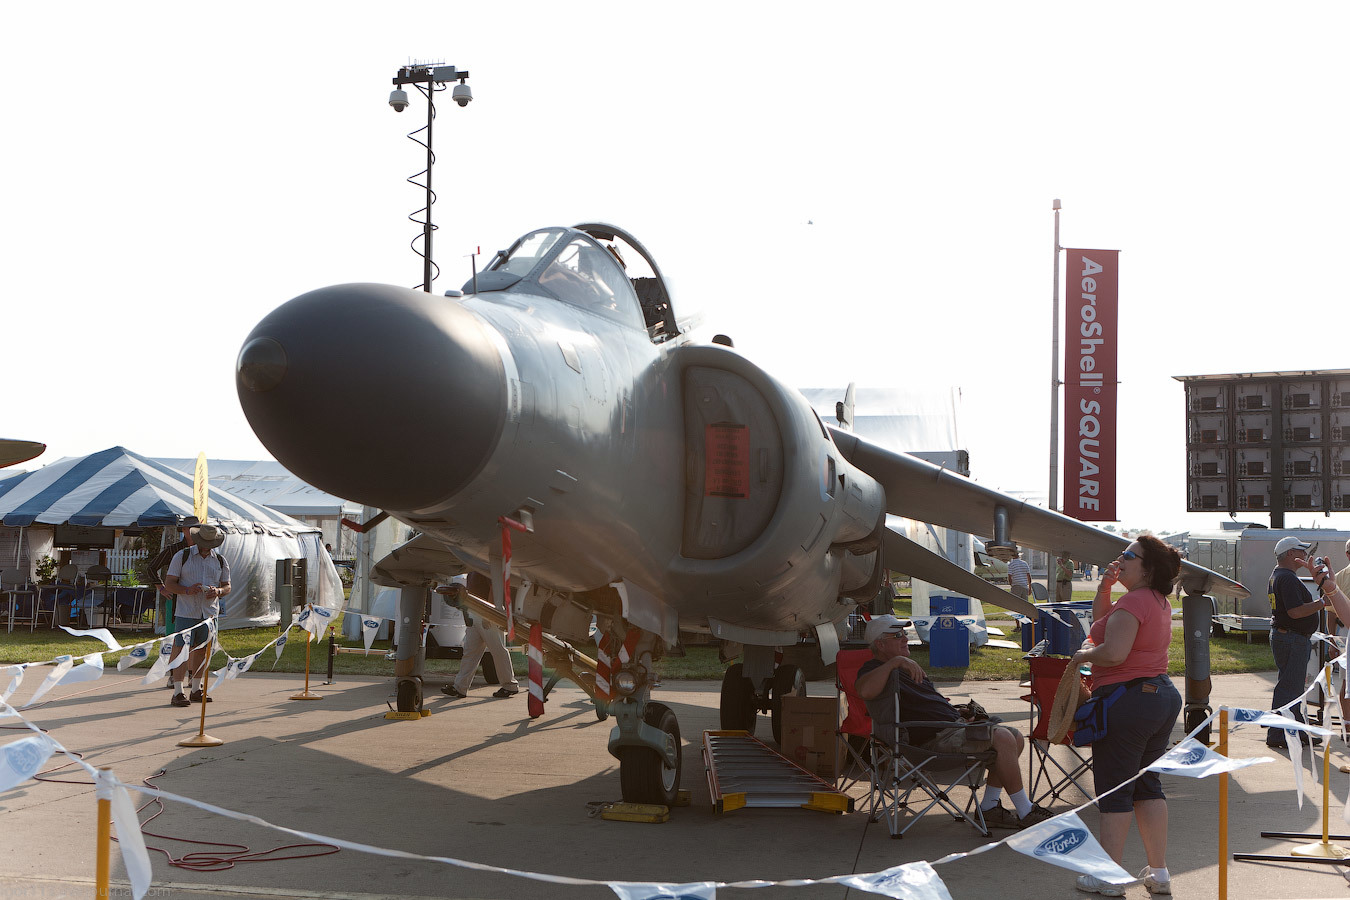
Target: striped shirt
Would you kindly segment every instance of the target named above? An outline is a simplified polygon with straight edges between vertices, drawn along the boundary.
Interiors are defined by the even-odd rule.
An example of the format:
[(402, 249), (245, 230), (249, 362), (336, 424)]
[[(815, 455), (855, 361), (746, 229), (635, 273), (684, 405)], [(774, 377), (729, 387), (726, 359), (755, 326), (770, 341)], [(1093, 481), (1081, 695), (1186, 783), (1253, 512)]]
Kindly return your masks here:
[(1010, 585), (1029, 585), (1031, 574), (1030, 566), (1026, 561), (1020, 558), (1014, 558), (1008, 562), (1008, 572)]

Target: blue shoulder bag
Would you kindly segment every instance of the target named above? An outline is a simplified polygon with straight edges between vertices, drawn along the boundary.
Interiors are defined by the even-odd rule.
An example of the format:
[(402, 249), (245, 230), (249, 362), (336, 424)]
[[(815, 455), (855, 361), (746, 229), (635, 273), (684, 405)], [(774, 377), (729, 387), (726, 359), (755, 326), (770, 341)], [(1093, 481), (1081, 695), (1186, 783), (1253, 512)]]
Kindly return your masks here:
[(1110, 708), (1126, 690), (1128, 685), (1122, 682), (1108, 695), (1091, 697), (1079, 707), (1074, 716), (1073, 744), (1080, 747), (1089, 745), (1104, 738), (1107, 733), (1107, 714)]

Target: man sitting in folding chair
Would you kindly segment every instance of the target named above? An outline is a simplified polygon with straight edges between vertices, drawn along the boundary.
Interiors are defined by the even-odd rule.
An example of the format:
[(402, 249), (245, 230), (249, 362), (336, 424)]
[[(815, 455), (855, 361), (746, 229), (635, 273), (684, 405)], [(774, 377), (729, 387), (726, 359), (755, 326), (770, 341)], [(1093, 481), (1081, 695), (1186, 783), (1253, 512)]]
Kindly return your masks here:
[[(984, 796), (979, 806), (983, 823), (990, 827), (1020, 829), (1050, 819), (1053, 814), (1029, 801), (1024, 788), (1018, 759), (1026, 743), (1016, 730), (996, 725), (971, 730), (960, 710), (944, 698), (909, 654), (905, 623), (893, 616), (885, 615), (872, 618), (863, 635), (875, 658), (860, 667), (855, 690), (863, 698), (873, 722), (873, 736), (883, 743), (896, 743), (899, 732), (906, 731), (904, 743), (935, 753), (993, 754)], [(1015, 809), (1010, 811), (1003, 807), (1000, 800), (1005, 788)], [(983, 832), (977, 820), (961, 814)], [(915, 727), (948, 722), (951, 726)]]

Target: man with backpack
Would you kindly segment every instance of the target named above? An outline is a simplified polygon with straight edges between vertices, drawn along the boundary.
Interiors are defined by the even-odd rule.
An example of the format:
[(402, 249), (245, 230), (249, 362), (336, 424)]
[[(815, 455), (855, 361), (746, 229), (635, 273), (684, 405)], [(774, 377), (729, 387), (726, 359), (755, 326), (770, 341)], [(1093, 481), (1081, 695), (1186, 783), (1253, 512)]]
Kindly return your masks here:
[[(193, 545), (174, 555), (170, 562), (164, 586), (175, 598), (174, 631), (179, 633), (174, 640), (175, 657), (186, 640), (192, 648), (187, 662), (177, 667), (174, 672), (175, 692), (171, 700), (172, 707), (187, 707), (192, 702), (211, 702), (205, 691), (204, 669), (210, 654), (211, 632), (206, 621), (219, 614), (219, 599), (230, 592), (230, 576), (227, 561), (215, 550), (224, 542), (224, 535), (217, 526), (202, 525), (191, 529)], [(190, 686), (190, 697), (185, 689)]]

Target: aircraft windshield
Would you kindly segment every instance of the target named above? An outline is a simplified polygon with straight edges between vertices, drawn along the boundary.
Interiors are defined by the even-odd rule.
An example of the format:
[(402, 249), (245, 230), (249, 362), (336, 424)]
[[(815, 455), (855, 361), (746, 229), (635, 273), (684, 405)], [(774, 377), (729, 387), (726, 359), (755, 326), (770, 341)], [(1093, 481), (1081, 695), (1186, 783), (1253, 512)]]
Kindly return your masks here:
[(493, 266), (493, 270), (507, 272), (523, 277), (529, 274), (541, 259), (552, 249), (562, 236), (562, 232), (557, 230), (540, 230), (527, 235), (519, 240), (506, 257)]
[(639, 329), (645, 328), (638, 299), (625, 273), (609, 252), (586, 237), (575, 237), (557, 256), (538, 278), (538, 283), (560, 300)]

